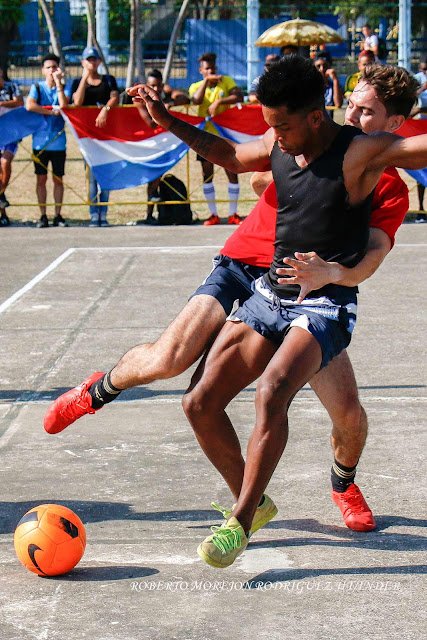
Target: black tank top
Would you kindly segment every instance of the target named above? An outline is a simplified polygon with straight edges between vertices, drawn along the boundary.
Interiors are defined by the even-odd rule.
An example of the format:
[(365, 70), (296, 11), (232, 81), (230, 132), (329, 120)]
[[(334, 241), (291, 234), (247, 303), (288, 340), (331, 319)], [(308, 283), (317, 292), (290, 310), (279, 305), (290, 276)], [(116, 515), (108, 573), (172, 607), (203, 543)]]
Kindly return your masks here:
[[(359, 205), (351, 207), (344, 183), (342, 168), (344, 156), (350, 143), (356, 135), (365, 135), (355, 127), (343, 126), (328, 149), (306, 167), (300, 168), (296, 162), (294, 156), (281, 152), (276, 141), (270, 157), (274, 180), (276, 185), (278, 204), (274, 257), (269, 271), (264, 278), (279, 298), (296, 299), (300, 290), (299, 285), (278, 285), (276, 269), (285, 266), (282, 261), (284, 257), (294, 257), (295, 251), (305, 252), (314, 251), (325, 261), (334, 261), (348, 267), (354, 267), (365, 255), (369, 236), (369, 225), (373, 192)], [(349, 288), (331, 284), (311, 292), (307, 297), (327, 296), (333, 299), (349, 293)], [(357, 288), (351, 288), (353, 295)]]

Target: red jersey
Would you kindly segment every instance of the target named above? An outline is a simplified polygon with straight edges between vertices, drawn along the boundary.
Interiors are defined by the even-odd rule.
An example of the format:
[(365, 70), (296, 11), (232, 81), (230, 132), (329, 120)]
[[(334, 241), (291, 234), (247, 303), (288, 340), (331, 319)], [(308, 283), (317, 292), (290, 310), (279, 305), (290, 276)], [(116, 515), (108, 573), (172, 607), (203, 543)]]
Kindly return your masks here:
[[(268, 268), (273, 260), (277, 210), (277, 199), (275, 185), (273, 181), (266, 189), (249, 215), (229, 238), (220, 253), (229, 257), (251, 265)], [(402, 223), (409, 208), (408, 190), (405, 184), (394, 167), (389, 167), (384, 172), (375, 190), (372, 207), (370, 226), (383, 230), (390, 238), (393, 246), (396, 231)]]

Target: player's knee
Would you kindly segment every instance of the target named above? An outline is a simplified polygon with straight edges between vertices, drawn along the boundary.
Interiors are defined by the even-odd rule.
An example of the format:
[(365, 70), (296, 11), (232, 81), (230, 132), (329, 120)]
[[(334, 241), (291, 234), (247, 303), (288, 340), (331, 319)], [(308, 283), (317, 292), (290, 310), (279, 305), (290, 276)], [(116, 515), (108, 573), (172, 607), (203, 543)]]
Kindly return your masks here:
[(198, 392), (196, 389), (194, 389), (185, 393), (182, 399), (182, 406), (185, 414), (191, 424), (197, 423), (197, 418), (206, 412), (206, 404), (205, 400), (206, 398), (203, 393)]
[(286, 415), (287, 409), (292, 399), (293, 395), (291, 380), (286, 376), (281, 377), (273, 376), (262, 376), (258, 383), (256, 393), (256, 404), (257, 408), (266, 411), (267, 415), (281, 414)]
[(366, 414), (357, 397), (350, 397), (344, 402), (337, 404), (334, 411), (333, 422), (341, 425), (347, 428), (359, 428), (364, 416), (366, 420)]

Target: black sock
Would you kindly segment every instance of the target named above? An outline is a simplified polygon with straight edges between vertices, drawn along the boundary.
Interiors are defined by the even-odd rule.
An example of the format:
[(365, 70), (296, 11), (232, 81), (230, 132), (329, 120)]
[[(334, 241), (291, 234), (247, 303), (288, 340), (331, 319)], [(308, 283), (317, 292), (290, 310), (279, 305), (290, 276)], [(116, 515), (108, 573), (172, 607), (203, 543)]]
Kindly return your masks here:
[(335, 457), (334, 462), (331, 469), (331, 478), (332, 486), (335, 491), (339, 493), (344, 493), (350, 485), (354, 483), (355, 476), (356, 472), (357, 464), (353, 467), (347, 467), (336, 461)]
[(121, 393), (122, 389), (118, 389), (113, 386), (110, 379), (111, 371), (102, 377), (96, 382), (92, 384), (88, 391), (92, 398), (92, 406), (95, 410), (101, 408), (103, 405), (112, 401)]

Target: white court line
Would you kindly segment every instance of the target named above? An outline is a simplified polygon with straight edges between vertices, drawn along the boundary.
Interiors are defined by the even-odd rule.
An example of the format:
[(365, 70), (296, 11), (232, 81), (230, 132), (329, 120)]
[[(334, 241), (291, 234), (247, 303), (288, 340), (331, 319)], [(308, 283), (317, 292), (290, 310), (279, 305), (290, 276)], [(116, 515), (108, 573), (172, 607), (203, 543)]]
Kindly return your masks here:
[(0, 305), (0, 314), (6, 310), (17, 300), (30, 290), (56, 268), (60, 264), (70, 256), (75, 250), (74, 248), (70, 248), (61, 255), (36, 276), (26, 284), (26, 285), (16, 292), (13, 295)]
[(96, 251), (103, 250), (113, 251), (122, 250), (148, 250), (165, 251), (169, 250), (175, 252), (189, 249), (193, 250), (202, 249), (218, 249), (219, 245), (198, 245), (194, 246), (164, 246), (157, 247), (153, 246), (143, 247), (74, 247), (70, 248), (62, 254), (23, 287), (0, 305), (0, 314), (7, 310), (11, 305), (29, 291), (55, 269), (74, 252), (92, 250)]
[[(10, 306), (42, 280), (73, 253), (77, 251), (127, 251), (131, 250), (138, 251), (163, 251), (176, 252), (189, 250), (212, 249), (218, 249), (220, 245), (182, 245), (178, 246), (151, 246), (143, 247), (137, 246), (121, 247), (72, 247), (67, 250), (24, 286), (0, 305), (0, 314), (7, 310)], [(406, 244), (397, 243), (394, 247), (426, 247), (427, 243)]]

